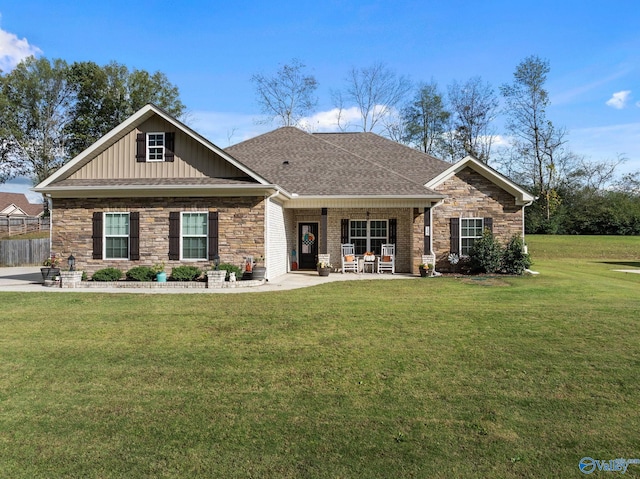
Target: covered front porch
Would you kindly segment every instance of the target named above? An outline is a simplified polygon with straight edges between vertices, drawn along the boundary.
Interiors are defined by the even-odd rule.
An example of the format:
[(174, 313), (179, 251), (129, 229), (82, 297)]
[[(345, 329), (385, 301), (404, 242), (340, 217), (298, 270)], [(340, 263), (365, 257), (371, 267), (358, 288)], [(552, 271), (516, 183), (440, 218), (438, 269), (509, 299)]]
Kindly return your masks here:
[(308, 271), (316, 269), (318, 258), (328, 254), (334, 271), (340, 271), (342, 254), (341, 245), (346, 243), (353, 244), (356, 257), (361, 258), (365, 252), (370, 252), (379, 257), (382, 252), (382, 244), (395, 244), (395, 273), (416, 274), (423, 255), (431, 252), (430, 224), (431, 220), (431, 202), (426, 206), (397, 205), (392, 207), (376, 206), (362, 206), (303, 208), (295, 208), (287, 209), (285, 214), (288, 234), (287, 241), (290, 254), (288, 271)]

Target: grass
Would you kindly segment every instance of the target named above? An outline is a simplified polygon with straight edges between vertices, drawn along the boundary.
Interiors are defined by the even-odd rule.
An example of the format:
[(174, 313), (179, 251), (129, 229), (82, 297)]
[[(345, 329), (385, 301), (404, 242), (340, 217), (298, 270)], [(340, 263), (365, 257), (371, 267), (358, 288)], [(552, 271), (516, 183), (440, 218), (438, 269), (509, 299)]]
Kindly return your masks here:
[[(586, 455), (596, 459), (635, 458), (640, 455), (640, 384), (636, 375), (640, 364), (640, 275), (613, 272), (640, 261), (640, 238), (527, 237), (539, 276), (495, 279), (453, 278), (333, 283), (309, 289), (267, 294), (201, 295), (146, 295), (74, 293), (33, 295), (3, 292), (0, 325), (0, 476), (13, 478), (220, 477), (228, 478), (581, 477), (577, 462)], [(627, 474), (640, 474), (640, 466), (630, 465)]]

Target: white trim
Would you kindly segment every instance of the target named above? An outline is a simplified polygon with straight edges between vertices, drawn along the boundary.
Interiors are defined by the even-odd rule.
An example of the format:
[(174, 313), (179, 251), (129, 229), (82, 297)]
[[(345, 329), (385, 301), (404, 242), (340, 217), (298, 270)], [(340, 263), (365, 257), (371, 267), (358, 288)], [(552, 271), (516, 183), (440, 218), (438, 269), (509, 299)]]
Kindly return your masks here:
[(535, 197), (500, 173), (492, 168), (471, 156), (467, 156), (423, 185), (427, 188), (433, 189), (452, 176), (463, 170), (464, 168), (468, 167), (511, 194), (516, 198), (516, 205), (521, 206), (535, 200)]
[[(460, 217), (459, 222), (459, 235), (458, 233), (459, 241), (458, 250), (461, 257), (463, 256), (466, 257), (470, 255), (463, 253), (463, 239), (473, 239), (475, 240), (482, 237), (482, 232), (484, 232), (484, 217)], [(481, 227), (481, 234), (474, 236), (464, 236), (463, 238), (462, 231), (463, 229), (462, 222), (466, 220), (467, 221), (473, 220), (477, 221), (477, 220), (481, 221), (482, 226)]]
[[(145, 136), (145, 156), (146, 162), (164, 162), (166, 143), (166, 137), (165, 132), (148, 132)], [(152, 135), (153, 137), (162, 136), (162, 145), (158, 146), (158, 145), (151, 146), (150, 143)], [(150, 159), (151, 152), (151, 148), (160, 149), (160, 159)]]
[[(103, 219), (102, 224), (103, 228), (102, 235), (102, 256), (103, 260), (123, 261), (129, 260), (131, 255), (130, 250), (131, 245), (130, 242), (131, 232), (130, 215), (130, 211), (109, 211), (107, 212), (103, 212)], [(127, 241), (127, 258), (119, 257), (117, 258), (107, 257), (107, 248), (106, 241), (107, 237), (106, 232), (107, 225), (106, 224), (106, 219), (108, 215), (127, 215), (128, 219), (128, 234), (126, 235)], [(109, 235), (110, 238), (121, 238), (126, 237), (123, 235)]]
[[(180, 261), (192, 261), (196, 262), (201, 261), (208, 261), (208, 253), (209, 222), (209, 211), (180, 211)], [(183, 231), (183, 219), (185, 214), (192, 215), (205, 215), (206, 219), (205, 221), (206, 229), (206, 233), (204, 234), (205, 242), (205, 250), (203, 258), (184, 258), (184, 254), (183, 239), (184, 236)], [(200, 238), (204, 235), (186, 235), (187, 237), (192, 238)]]
[[(382, 244), (385, 244), (389, 242), (389, 218), (387, 218), (379, 219), (381, 218), (369, 219), (349, 218), (349, 231), (348, 242), (355, 245), (353, 239), (366, 239), (366, 246), (365, 251), (372, 251), (371, 246), (371, 239), (382, 239), (382, 237), (375, 236), (371, 236), (371, 222), (376, 221), (381, 221), (386, 223), (386, 236), (383, 240)], [(351, 222), (353, 221), (366, 222), (366, 237), (353, 237), (351, 234)]]

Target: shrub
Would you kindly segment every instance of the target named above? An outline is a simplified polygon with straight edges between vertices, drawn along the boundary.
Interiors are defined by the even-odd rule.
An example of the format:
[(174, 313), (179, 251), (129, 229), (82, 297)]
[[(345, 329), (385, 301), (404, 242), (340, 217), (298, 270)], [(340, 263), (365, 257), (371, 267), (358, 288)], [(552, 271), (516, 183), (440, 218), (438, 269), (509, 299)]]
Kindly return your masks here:
[(155, 274), (152, 267), (145, 266), (138, 266), (130, 269), (126, 274), (127, 279), (133, 281), (153, 281)]
[(503, 253), (502, 247), (495, 239), (491, 231), (485, 227), (482, 237), (476, 240), (473, 245), (470, 255), (471, 268), (472, 272), (487, 273), (494, 273), (500, 270), (502, 261)]
[(178, 266), (173, 269), (171, 275), (171, 279), (178, 281), (193, 281), (197, 279), (201, 276), (202, 272), (198, 267), (194, 266), (187, 265)]
[(521, 275), (531, 266), (531, 260), (529, 254), (524, 252), (524, 243), (520, 235), (514, 235), (510, 240), (505, 249), (502, 259), (502, 267), (505, 273)]
[(109, 267), (97, 271), (93, 274), (92, 279), (94, 281), (117, 281), (122, 277), (123, 273), (120, 269)]
[(239, 267), (231, 264), (225, 263), (221, 263), (223, 264), (220, 264), (218, 269), (227, 271), (226, 279), (230, 278), (229, 277), (229, 273), (234, 272), (236, 273), (236, 276), (239, 280), (242, 275), (242, 269)]

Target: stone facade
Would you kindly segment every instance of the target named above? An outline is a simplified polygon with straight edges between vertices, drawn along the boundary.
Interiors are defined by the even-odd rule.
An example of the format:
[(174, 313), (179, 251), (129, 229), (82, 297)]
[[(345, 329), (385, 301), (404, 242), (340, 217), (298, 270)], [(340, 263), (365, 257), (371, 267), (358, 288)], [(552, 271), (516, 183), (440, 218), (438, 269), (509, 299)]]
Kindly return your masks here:
[[(53, 206), (52, 252), (63, 258), (73, 254), (76, 259), (76, 269), (85, 271), (90, 276), (99, 269), (113, 267), (126, 271), (135, 266), (151, 266), (164, 262), (167, 273), (171, 272), (172, 267), (182, 264), (194, 265), (204, 269), (211, 261), (168, 261), (169, 215), (170, 211), (218, 212), (219, 244), (220, 262), (243, 266), (245, 256), (264, 256), (264, 238), (265, 216), (264, 197), (227, 197), (157, 198), (72, 199), (54, 198)], [(92, 213), (97, 212), (129, 212), (140, 211), (140, 260), (92, 260)]]
[(432, 211), (432, 245), (436, 258), (436, 268), (443, 270), (449, 270), (450, 266), (447, 260), (450, 250), (451, 233), (450, 228), (450, 218), (454, 217), (463, 218), (482, 218), (491, 217), (493, 221), (493, 234), (500, 243), (506, 244), (511, 237), (518, 234), (523, 235), (523, 206), (517, 205), (513, 196), (470, 168), (466, 168), (434, 188), (437, 192), (447, 195), (446, 199)]

